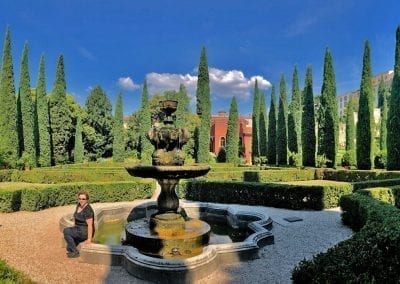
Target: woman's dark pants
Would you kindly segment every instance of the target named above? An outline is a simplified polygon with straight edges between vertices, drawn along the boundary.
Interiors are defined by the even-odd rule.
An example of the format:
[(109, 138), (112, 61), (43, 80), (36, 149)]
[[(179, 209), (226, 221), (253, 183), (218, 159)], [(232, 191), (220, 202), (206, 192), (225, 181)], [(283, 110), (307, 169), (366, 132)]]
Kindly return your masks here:
[(67, 251), (71, 253), (76, 253), (78, 252), (77, 247), (78, 244), (86, 240), (87, 238), (87, 227), (75, 226), (73, 227), (69, 227), (65, 228), (63, 232), (64, 234), (64, 239), (66, 240), (67, 246)]

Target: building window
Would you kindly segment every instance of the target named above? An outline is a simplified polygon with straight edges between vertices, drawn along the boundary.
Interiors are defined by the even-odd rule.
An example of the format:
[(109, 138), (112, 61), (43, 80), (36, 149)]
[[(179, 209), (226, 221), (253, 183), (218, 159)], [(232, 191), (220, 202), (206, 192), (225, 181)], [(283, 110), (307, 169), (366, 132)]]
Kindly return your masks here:
[(223, 137), (221, 137), (220, 143), (220, 147), (225, 147), (225, 138)]

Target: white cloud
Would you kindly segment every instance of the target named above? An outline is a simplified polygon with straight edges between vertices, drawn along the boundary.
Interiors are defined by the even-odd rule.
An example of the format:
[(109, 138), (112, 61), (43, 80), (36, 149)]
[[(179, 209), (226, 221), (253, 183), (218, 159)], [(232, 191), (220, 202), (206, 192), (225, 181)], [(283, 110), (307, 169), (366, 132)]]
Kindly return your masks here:
[[(259, 88), (262, 90), (270, 87), (271, 83), (260, 75), (249, 77), (251, 78), (246, 77), (242, 71), (236, 70), (230, 70), (228, 71), (215, 68), (209, 68), (210, 87), (213, 98), (230, 98), (234, 96), (238, 99), (248, 99), (253, 94), (255, 80), (257, 79)], [(154, 72), (146, 75), (146, 77), (150, 94), (161, 93), (166, 90), (178, 90), (181, 83), (185, 85), (189, 95), (192, 99), (195, 96), (197, 84), (197, 75), (187, 74), (155, 73)]]
[(140, 85), (136, 84), (130, 77), (120, 77), (118, 80), (118, 81), (117, 85), (121, 88), (125, 90), (132, 91), (140, 88)]

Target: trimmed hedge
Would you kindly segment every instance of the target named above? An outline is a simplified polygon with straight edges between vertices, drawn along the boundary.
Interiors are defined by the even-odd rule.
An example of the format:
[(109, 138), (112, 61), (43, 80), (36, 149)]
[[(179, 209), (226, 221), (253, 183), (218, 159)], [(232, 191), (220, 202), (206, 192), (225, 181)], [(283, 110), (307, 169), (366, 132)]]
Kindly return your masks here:
[(330, 208), (338, 206), (340, 196), (351, 193), (352, 189), (351, 184), (331, 185), (322, 186), (308, 185), (295, 185), (266, 183), (244, 182), (228, 182), (206, 181), (189, 181), (184, 185), (179, 185), (179, 195), (187, 199), (191, 200), (207, 202), (230, 203), (267, 206), (299, 210), (304, 209), (308, 209), (321, 210), (325, 208)]
[(89, 183), (85, 182), (75, 183), (49, 185), (45, 187), (41, 186), (26, 187), (14, 190), (4, 190), (0, 191), (0, 212), (11, 212), (20, 210), (33, 211), (41, 210), (46, 208), (76, 203), (76, 194), (83, 189), (89, 192), (91, 202), (107, 202), (128, 201), (138, 199), (148, 198), (152, 196), (155, 187), (153, 182), (146, 180), (139, 182), (132, 181), (128, 182), (107, 182)]
[(373, 199), (367, 196), (355, 193), (341, 198), (340, 203), (344, 211), (342, 216), (343, 222), (358, 232), (349, 239), (340, 243), (326, 252), (317, 255), (311, 260), (303, 261), (293, 269), (292, 279), (294, 283), (400, 283), (400, 210), (388, 204)]
[(0, 261), (0, 283), (7, 283), (11, 284), (14, 283), (31, 284), (35, 283), (24, 273), (20, 271), (18, 271), (8, 265), (5, 261), (1, 260)]
[(294, 181), (315, 180), (315, 169), (286, 169), (284, 170), (271, 170), (249, 171), (245, 171), (243, 174), (243, 180), (251, 182), (269, 182), (273, 181), (278, 182)]
[(395, 205), (395, 196), (392, 188), (384, 187), (378, 187), (374, 188), (369, 188), (358, 190), (357, 193), (361, 194), (366, 195), (380, 201), (393, 205)]
[(393, 171), (371, 170), (347, 170), (317, 169), (323, 176), (322, 178), (328, 180), (332, 180), (348, 182), (358, 182), (376, 180), (400, 179), (400, 171)]

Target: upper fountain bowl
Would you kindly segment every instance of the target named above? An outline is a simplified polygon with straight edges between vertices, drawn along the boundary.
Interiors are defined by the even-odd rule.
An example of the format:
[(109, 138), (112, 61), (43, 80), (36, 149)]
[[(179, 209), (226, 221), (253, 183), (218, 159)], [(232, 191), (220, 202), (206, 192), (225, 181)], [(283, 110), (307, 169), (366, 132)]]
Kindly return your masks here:
[(195, 165), (171, 166), (159, 166), (143, 165), (139, 165), (129, 166), (125, 167), (129, 174), (133, 176), (145, 178), (166, 179), (182, 179), (193, 178), (205, 175), (210, 170), (210, 166), (205, 164), (193, 164)]

